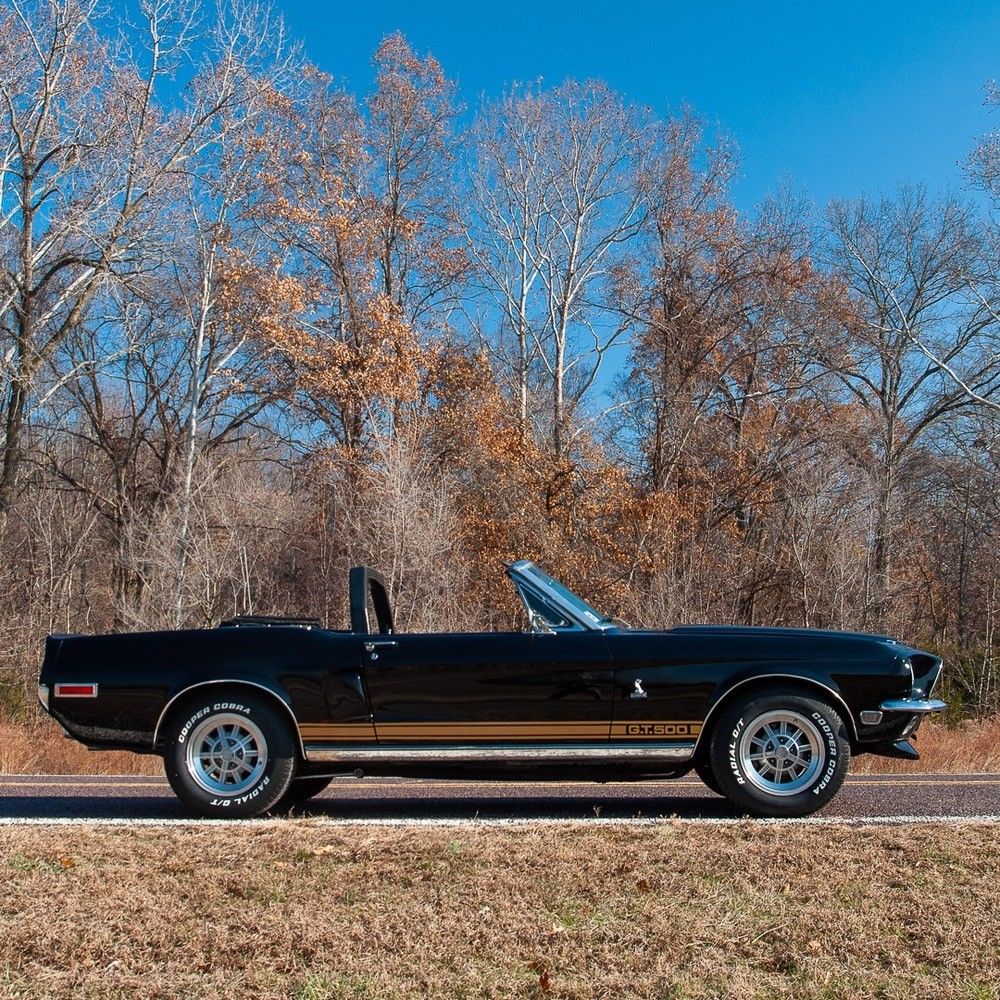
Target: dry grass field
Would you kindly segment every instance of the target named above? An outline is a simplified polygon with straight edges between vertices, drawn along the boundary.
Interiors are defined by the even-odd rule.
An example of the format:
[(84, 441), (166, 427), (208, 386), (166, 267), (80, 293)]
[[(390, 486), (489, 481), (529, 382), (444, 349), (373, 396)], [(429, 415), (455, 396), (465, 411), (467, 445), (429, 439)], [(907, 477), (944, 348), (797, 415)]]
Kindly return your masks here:
[(983, 1000), (1000, 997), (1000, 845), (995, 827), (985, 825), (884, 828), (662, 825), (654, 827), (333, 828), (290, 821), (233, 827), (122, 829), (0, 828), (0, 996), (10, 997), (418, 998), (853, 998)]
[(922, 723), (915, 744), (921, 755), (921, 760), (913, 764), (894, 759), (867, 755), (856, 759), (852, 769), (860, 773), (887, 773), (917, 771), (948, 773), (1000, 772), (1000, 716), (965, 722), (955, 727), (945, 726), (932, 720)]
[[(20, 726), (0, 722), (0, 773), (93, 774), (161, 774), (162, 766), (158, 758), (126, 753), (91, 753), (75, 742), (64, 738), (57, 725), (49, 721), (41, 721), (33, 726)], [(931, 720), (922, 725), (916, 744), (922, 755), (920, 763), (912, 764), (897, 760), (868, 756), (856, 759), (851, 768), (858, 773), (924, 772), (1000, 772), (1000, 717), (964, 723), (958, 727), (946, 727)]]
[(77, 742), (64, 737), (57, 724), (48, 720), (42, 720), (34, 725), (17, 725), (0, 721), (0, 774), (162, 774), (162, 762), (156, 757), (120, 752), (91, 752)]

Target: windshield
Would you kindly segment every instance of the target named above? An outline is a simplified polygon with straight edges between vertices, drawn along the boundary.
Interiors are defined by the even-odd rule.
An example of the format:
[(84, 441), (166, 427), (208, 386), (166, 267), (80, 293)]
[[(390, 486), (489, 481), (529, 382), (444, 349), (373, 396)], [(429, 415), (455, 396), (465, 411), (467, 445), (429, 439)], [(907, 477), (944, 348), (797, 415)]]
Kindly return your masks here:
[[(555, 598), (555, 603), (566, 611), (582, 625), (591, 628), (604, 628), (612, 625), (608, 618), (592, 607), (558, 581), (546, 574), (531, 562), (523, 560), (510, 565), (509, 569), (517, 583), (517, 576), (535, 585), (546, 598)], [(568, 625), (568, 622), (552, 623), (554, 625)], [(527, 603), (524, 589), (519, 588)]]

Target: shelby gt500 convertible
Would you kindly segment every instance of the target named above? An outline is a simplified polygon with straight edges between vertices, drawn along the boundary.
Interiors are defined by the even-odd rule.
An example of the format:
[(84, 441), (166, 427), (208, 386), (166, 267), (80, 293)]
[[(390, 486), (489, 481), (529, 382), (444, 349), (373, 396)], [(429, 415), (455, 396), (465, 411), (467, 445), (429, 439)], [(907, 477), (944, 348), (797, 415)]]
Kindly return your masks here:
[(387, 587), (378, 573), (363, 566), (350, 571), (350, 630), (336, 632), (304, 619), (237, 617), (213, 629), (90, 636), (49, 636), (39, 682), (40, 702), (69, 735), (94, 749), (124, 749), (162, 755), (171, 786), (188, 807), (201, 815), (248, 817), (303, 802), (339, 775), (510, 779), (612, 780), (677, 777), (693, 768), (709, 787), (728, 798), (741, 812), (765, 816), (802, 816), (825, 806), (841, 786), (852, 754), (871, 753), (918, 759), (910, 740), (924, 715), (946, 707), (931, 697), (942, 660), (886, 637), (840, 632), (730, 626), (683, 626), (664, 631), (634, 630), (600, 613), (526, 560), (506, 568), (526, 608), (526, 632), (415, 634), (395, 631)]

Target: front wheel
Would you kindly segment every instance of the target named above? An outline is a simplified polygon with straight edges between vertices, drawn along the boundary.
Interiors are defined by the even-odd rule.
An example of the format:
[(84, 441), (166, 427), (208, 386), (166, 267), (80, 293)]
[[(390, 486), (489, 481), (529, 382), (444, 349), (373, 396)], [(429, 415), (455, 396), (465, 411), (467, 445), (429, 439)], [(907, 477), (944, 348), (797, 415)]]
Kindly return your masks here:
[(266, 700), (243, 692), (223, 693), (190, 700), (175, 715), (167, 730), (164, 763), (167, 777), (174, 791), (189, 809), (205, 817), (249, 818), (267, 812), (286, 794), (297, 767), (296, 746), (287, 720)]
[(759, 693), (724, 710), (711, 736), (711, 769), (723, 795), (748, 814), (767, 817), (797, 817), (811, 814), (829, 803), (844, 782), (850, 761), (850, 745), (845, 726), (836, 709), (825, 701), (794, 689), (772, 690)]

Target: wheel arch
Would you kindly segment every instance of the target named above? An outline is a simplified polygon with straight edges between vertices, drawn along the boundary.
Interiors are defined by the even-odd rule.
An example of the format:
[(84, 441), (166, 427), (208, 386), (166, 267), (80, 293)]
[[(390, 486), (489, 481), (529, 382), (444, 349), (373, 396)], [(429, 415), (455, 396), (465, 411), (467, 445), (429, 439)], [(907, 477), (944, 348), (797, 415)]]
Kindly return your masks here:
[(162, 750), (162, 736), (163, 728), (171, 713), (182, 704), (185, 699), (202, 689), (210, 687), (243, 688), (255, 693), (261, 692), (266, 695), (269, 701), (280, 707), (290, 722), (294, 740), (297, 746), (300, 761), (305, 760), (304, 745), (295, 715), (287, 699), (277, 691), (260, 682), (239, 678), (224, 678), (194, 682), (183, 687), (172, 696), (162, 710), (157, 721), (153, 737), (153, 746), (156, 751)]
[(763, 690), (776, 687), (799, 687), (809, 694), (819, 694), (833, 701), (847, 727), (852, 753), (858, 741), (856, 723), (845, 699), (833, 686), (818, 679), (798, 674), (775, 673), (744, 678), (729, 686), (713, 702), (706, 715), (692, 755), (693, 760), (699, 760), (707, 753), (714, 725), (723, 708), (741, 695), (746, 695), (757, 689)]

